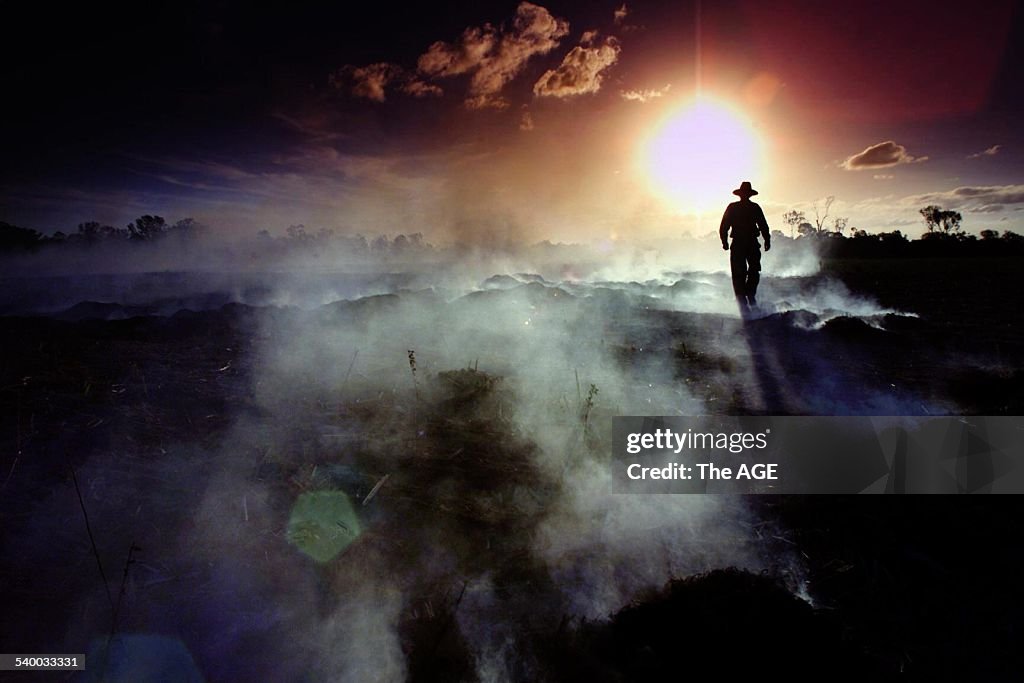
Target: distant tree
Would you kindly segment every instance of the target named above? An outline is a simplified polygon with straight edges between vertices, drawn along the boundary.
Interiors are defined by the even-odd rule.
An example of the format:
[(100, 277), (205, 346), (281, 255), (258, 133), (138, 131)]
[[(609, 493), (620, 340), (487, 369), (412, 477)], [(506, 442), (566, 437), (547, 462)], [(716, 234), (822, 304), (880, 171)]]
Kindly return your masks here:
[(27, 228), (20, 227), (4, 222), (0, 222), (0, 251), (18, 250), (25, 249), (32, 249), (36, 247), (40, 244), (40, 235), (37, 231)]
[(99, 240), (101, 236), (103, 226), (98, 221), (89, 221), (78, 224), (76, 235), (82, 240), (89, 242), (93, 242)]
[(1018, 245), (1024, 242), (1024, 236), (1012, 231), (1004, 231), (1002, 238), (1005, 242), (1012, 244)]
[(164, 218), (160, 216), (152, 215), (143, 215), (138, 218), (132, 223), (128, 224), (127, 228), (131, 239), (142, 241), (148, 241), (160, 238), (167, 232), (168, 227)]
[(168, 231), (177, 235), (188, 238), (196, 237), (205, 227), (193, 218), (189, 217), (180, 220), (170, 227)]
[(92, 243), (102, 241), (120, 239), (127, 239), (130, 234), (128, 230), (120, 229), (94, 221), (90, 221), (81, 223), (77, 226), (77, 232), (71, 237), (76, 241), (83, 241), (87, 243)]
[(960, 226), (962, 218), (961, 213), (950, 210), (944, 210), (940, 207), (936, 205), (929, 205), (919, 210), (925, 222), (929, 233), (940, 232), (947, 235), (958, 235), (962, 233)]
[(816, 232), (820, 233), (824, 232), (824, 227), (829, 214), (830, 208), (835, 199), (834, 195), (831, 195), (823, 199), (824, 204), (822, 208), (819, 209), (818, 201), (816, 201), (811, 205), (815, 213), (815, 228)]
[(889, 232), (884, 232), (879, 234), (879, 238), (883, 243), (892, 245), (899, 244), (905, 244), (910, 241), (903, 234), (900, 230), (896, 230)]
[(995, 230), (988, 229), (980, 231), (980, 236), (982, 240), (987, 241), (997, 240), (999, 237), (999, 233)]
[(289, 239), (301, 242), (307, 241), (309, 237), (303, 224), (299, 224), (295, 225), (290, 225), (286, 230)]
[(791, 227), (791, 233), (790, 237), (794, 237), (794, 234), (798, 226), (806, 221), (806, 217), (803, 211), (792, 210), (784, 214), (783, 217), (784, 222)]
[(846, 229), (848, 224), (848, 217), (835, 217), (833, 220), (833, 228), (836, 233), (842, 235)]
[(799, 235), (805, 237), (809, 237), (815, 235), (817, 231), (814, 225), (806, 221), (801, 223), (797, 227), (797, 231)]

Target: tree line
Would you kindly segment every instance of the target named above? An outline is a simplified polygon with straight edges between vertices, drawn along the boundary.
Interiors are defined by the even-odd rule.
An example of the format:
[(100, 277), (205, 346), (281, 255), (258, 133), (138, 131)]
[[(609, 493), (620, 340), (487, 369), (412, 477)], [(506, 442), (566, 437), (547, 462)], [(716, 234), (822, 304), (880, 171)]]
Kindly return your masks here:
[[(75, 231), (68, 233), (59, 231), (52, 235), (44, 235), (35, 230), (0, 221), (0, 252), (30, 252), (49, 248), (152, 244), (163, 242), (193, 242), (210, 235), (209, 228), (190, 217), (171, 224), (159, 215), (143, 215), (121, 228), (93, 221), (80, 223)], [(300, 224), (288, 226), (284, 236), (276, 237), (266, 230), (259, 231), (255, 237), (255, 244), (270, 251), (307, 250), (331, 247), (355, 254), (401, 254), (407, 252), (428, 251), (433, 249), (421, 233), (399, 234), (392, 237), (384, 235), (368, 238), (362, 235), (339, 234), (329, 229), (311, 230)]]
[[(919, 239), (910, 239), (899, 230), (872, 233), (850, 226), (847, 217), (829, 216), (834, 197), (812, 204), (813, 217), (809, 219), (804, 211), (792, 210), (783, 215), (784, 223), (790, 227), (790, 235), (778, 230), (773, 232), (773, 240), (777, 245), (787, 241), (812, 241), (821, 256), (856, 258), (935, 256), (1014, 256), (1024, 254), (1024, 236), (1011, 231), (981, 230), (977, 236), (963, 231), (961, 213), (931, 204), (919, 210), (927, 231)], [(0, 252), (31, 252), (43, 249), (77, 246), (154, 244), (162, 241), (192, 244), (210, 233), (208, 228), (190, 217), (169, 224), (162, 216), (146, 214), (121, 228), (93, 221), (81, 223), (70, 233), (59, 232), (48, 236), (31, 229), (0, 221)], [(384, 235), (368, 238), (360, 234), (341, 234), (326, 228), (314, 230), (300, 224), (289, 226), (283, 236), (274, 236), (264, 229), (255, 235), (255, 246), (266, 252), (338, 250), (349, 254), (391, 256), (436, 251), (421, 233), (401, 234), (391, 237)]]
[(793, 210), (784, 214), (783, 221), (790, 229), (789, 237), (780, 231), (774, 231), (773, 240), (813, 240), (822, 256), (840, 258), (853, 258), (955, 256), (1015, 256), (1024, 254), (1024, 236), (1012, 231), (981, 230), (977, 236), (963, 230), (961, 213), (934, 205), (925, 206), (918, 211), (927, 229), (919, 239), (910, 239), (899, 230), (873, 233), (849, 226), (849, 218), (835, 216), (829, 221), (834, 196), (829, 196), (822, 201), (812, 203), (813, 218), (809, 219), (804, 211)]
[(51, 245), (92, 245), (100, 243), (135, 242), (150, 242), (171, 236), (188, 238), (197, 236), (203, 229), (199, 223), (190, 217), (169, 225), (162, 216), (142, 215), (123, 228), (119, 228), (94, 221), (79, 223), (76, 231), (69, 234), (61, 230), (50, 236), (44, 235), (33, 229), (16, 226), (0, 220), (0, 251), (22, 250), (32, 250)]

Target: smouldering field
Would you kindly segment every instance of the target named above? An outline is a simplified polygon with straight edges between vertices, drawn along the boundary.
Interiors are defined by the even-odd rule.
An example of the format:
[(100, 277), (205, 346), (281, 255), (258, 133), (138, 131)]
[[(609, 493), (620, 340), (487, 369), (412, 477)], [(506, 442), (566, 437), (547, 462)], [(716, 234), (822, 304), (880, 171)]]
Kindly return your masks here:
[(1020, 284), (1012, 263), (959, 262), (975, 278), (928, 289), (876, 285), (895, 281), (896, 267), (884, 261), (832, 263), (821, 272), (763, 279), (758, 315), (740, 319), (724, 273), (662, 272), (642, 281), (510, 271), (491, 276), (394, 273), (258, 277), (161, 274), (72, 281), (21, 281), (22, 299), (38, 305), (0, 318), (3, 466), (0, 472), (0, 577), (6, 616), (0, 652), (91, 652), (89, 676), (142, 681), (139, 666), (179, 667), (180, 680), (653, 680), (699, 671), (742, 671), (766, 665), (841, 679), (885, 678), (899, 671), (1004, 674), (1021, 662), (1010, 635), (1019, 617), (1007, 596), (1021, 547), (1013, 500), (970, 502), (917, 499), (614, 495), (610, 493), (610, 418), (618, 414), (1020, 414), (1020, 312), (1000, 317), (972, 299), (982, 288)]

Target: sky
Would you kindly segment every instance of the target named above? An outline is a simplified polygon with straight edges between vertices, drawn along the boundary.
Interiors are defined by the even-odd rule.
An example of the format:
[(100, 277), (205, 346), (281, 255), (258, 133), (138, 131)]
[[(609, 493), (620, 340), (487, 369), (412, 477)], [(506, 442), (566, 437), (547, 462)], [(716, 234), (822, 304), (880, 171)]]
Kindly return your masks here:
[(50, 233), (93, 219), (120, 227), (142, 213), (195, 218), (225, 236), (247, 237), (265, 229), (278, 235), (294, 224), (367, 235), (421, 232), (435, 242), (589, 241), (711, 233), (740, 181), (751, 180), (773, 228), (787, 230), (781, 214), (795, 208), (811, 217), (833, 195), (830, 217), (846, 217), (850, 228), (918, 234), (925, 228), (917, 210), (931, 203), (963, 212), (965, 230), (1024, 230), (1024, 138), (1019, 70), (1024, 66), (1024, 10), (1018, 2), (762, 2), (557, 2), (343, 3), (246, 3), (227, 1), (137, 4), (131, 7), (34, 7), (13, 22), (0, 51), (4, 120), (0, 141), (0, 220)]

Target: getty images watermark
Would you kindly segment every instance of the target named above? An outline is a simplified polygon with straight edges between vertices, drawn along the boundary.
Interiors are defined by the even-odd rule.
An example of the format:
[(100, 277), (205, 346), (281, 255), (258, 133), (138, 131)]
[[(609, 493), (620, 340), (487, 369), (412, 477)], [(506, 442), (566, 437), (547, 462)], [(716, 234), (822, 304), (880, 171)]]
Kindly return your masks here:
[(1024, 493), (1024, 417), (749, 417), (743, 416), (669, 417), (626, 417), (613, 417), (613, 488), (617, 493), (775, 493), (779, 494), (920, 493)]

